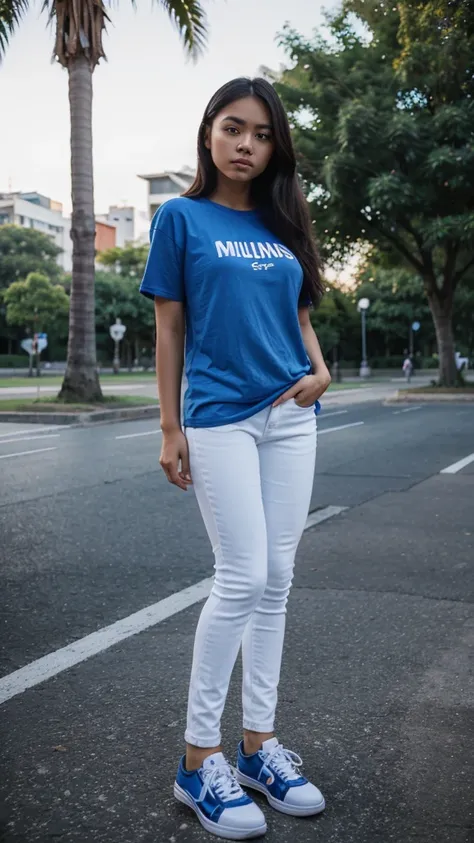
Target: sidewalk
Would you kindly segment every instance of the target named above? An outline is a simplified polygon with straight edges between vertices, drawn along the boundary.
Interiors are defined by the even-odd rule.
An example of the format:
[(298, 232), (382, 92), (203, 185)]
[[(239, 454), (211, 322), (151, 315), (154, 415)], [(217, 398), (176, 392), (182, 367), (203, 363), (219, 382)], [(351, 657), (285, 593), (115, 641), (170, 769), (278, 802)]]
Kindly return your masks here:
[[(472, 843), (474, 823), (472, 788), (474, 769), (474, 679), (470, 665), (474, 642), (474, 603), (473, 530), (474, 468), (473, 464), (460, 475), (437, 475), (405, 492), (385, 494), (305, 533), (299, 549), (295, 582), (290, 600), (277, 729), (281, 739), (304, 757), (306, 774), (320, 784), (328, 806), (321, 817), (304, 820), (277, 815), (257, 796), (267, 816), (269, 843)], [(172, 783), (182, 742), (193, 636), (201, 605), (196, 605), (4, 704), (3, 708), (5, 776), (2, 843), (44, 843), (53, 839), (83, 843), (209, 843), (212, 839), (200, 828), (190, 812), (172, 798)], [(231, 686), (224, 722), (224, 747), (231, 756), (239, 738), (240, 708), (240, 666)]]

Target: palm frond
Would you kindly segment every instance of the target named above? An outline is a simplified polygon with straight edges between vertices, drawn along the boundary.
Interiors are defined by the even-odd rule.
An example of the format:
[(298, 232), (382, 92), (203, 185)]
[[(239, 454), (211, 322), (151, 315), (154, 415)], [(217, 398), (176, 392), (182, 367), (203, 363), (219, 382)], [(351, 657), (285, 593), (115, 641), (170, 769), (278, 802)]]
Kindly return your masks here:
[(0, 0), (0, 61), (5, 53), (10, 37), (18, 26), (22, 18), (27, 11), (30, 5), (29, 0)]
[(50, 24), (55, 26), (56, 32), (53, 56), (65, 67), (80, 54), (86, 55), (92, 70), (105, 55), (102, 40), (106, 25), (110, 19), (108, 15), (104, 0), (43, 0), (42, 10), (48, 14)]
[[(207, 17), (203, 7), (198, 0), (156, 0), (168, 14), (180, 34), (184, 46), (189, 55), (195, 59), (202, 53), (206, 45), (208, 32)], [(132, 0), (132, 4), (136, 5), (136, 0)]]

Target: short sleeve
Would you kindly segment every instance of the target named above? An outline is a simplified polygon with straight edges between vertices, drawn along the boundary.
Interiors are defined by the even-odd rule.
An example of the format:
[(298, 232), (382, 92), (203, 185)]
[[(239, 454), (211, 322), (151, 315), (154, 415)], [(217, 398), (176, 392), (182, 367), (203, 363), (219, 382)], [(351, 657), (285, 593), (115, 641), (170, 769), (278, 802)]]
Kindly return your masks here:
[(140, 287), (140, 292), (147, 297), (152, 299), (156, 296), (180, 302), (184, 301), (184, 241), (181, 245), (177, 240), (180, 235), (180, 226), (176, 222), (172, 209), (166, 206), (172, 203), (166, 203), (159, 210), (152, 221), (150, 232), (150, 249), (142, 281)]

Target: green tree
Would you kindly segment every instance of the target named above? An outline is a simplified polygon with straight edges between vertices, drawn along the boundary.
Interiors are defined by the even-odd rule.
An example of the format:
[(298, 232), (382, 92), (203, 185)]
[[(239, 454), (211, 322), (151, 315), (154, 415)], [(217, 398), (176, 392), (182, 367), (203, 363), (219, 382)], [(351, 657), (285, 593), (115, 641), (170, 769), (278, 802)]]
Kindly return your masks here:
[(2, 300), (2, 293), (13, 281), (24, 280), (30, 272), (41, 272), (53, 280), (60, 280), (61, 270), (56, 260), (61, 251), (47, 235), (29, 228), (8, 224), (0, 226), (0, 336), (5, 342), (9, 353), (19, 338), (18, 331), (7, 325), (5, 317), (6, 308)]
[(333, 285), (327, 284), (326, 292), (318, 308), (311, 312), (311, 321), (319, 339), (324, 355), (333, 365), (342, 360), (349, 361), (360, 352), (359, 345), (359, 320), (353, 295)]
[[(105, 57), (102, 39), (109, 18), (104, 0), (44, 0), (43, 7), (56, 27), (54, 54), (58, 62), (68, 71), (71, 133), (72, 222), (73, 262), (67, 366), (60, 396), (63, 400), (100, 400), (102, 396), (97, 372), (96, 359), (94, 288), (95, 228), (92, 149), (92, 74), (100, 59)], [(204, 46), (206, 37), (206, 19), (200, 0), (155, 0), (169, 15), (179, 32), (186, 48), (192, 56), (197, 56)], [(32, 3), (28, 0), (0, 0), (0, 56), (5, 51), (9, 38)]]
[(0, 290), (7, 288), (13, 281), (24, 280), (30, 272), (38, 272), (46, 275), (52, 280), (60, 279), (61, 271), (56, 259), (62, 250), (46, 235), (36, 230), (15, 225), (0, 225)]
[(471, 58), (474, 53), (474, 6), (466, 1), (383, 4), (370, 0), (347, 0), (341, 13), (327, 20), (331, 38), (317, 37), (309, 42), (288, 28), (281, 38), (295, 64), (277, 85), (293, 121), (300, 170), (309, 197), (316, 230), (326, 259), (337, 262), (370, 244), (381, 250), (395, 250), (404, 264), (421, 278), (434, 323), (440, 360), (440, 383), (452, 386), (457, 381), (452, 323), (455, 293), (474, 263), (474, 83)]
[(103, 265), (114, 269), (119, 273), (126, 275), (130, 277), (141, 278), (143, 275), (149, 250), (149, 244), (142, 244), (138, 245), (130, 245), (123, 247), (114, 247), (100, 253), (97, 257), (97, 262)]
[[(38, 272), (31, 272), (24, 281), (14, 281), (2, 295), (6, 306), (6, 320), (8, 324), (26, 328), (27, 333), (54, 332), (65, 335), (67, 331), (67, 319), (69, 311), (69, 298), (62, 286), (58, 284), (54, 285), (47, 276)], [(30, 374), (31, 370), (31, 357), (30, 359)]]
[(53, 284), (47, 276), (38, 272), (31, 272), (24, 281), (17, 281), (11, 284), (3, 295), (6, 306), (6, 319), (9, 324), (21, 326), (35, 332), (46, 331), (61, 324), (67, 328), (66, 320), (69, 310), (69, 298), (61, 284)]
[(455, 299), (453, 320), (454, 324), (456, 339), (456, 347), (463, 356), (468, 356), (471, 362), (470, 365), (474, 366), (474, 272), (471, 272), (463, 285), (460, 288)]
[(404, 267), (385, 267), (375, 263), (369, 263), (360, 275), (355, 298), (368, 297), (371, 303), (367, 316), (368, 329), (372, 338), (372, 353), (376, 353), (374, 347), (374, 338), (378, 347), (377, 352), (382, 355), (403, 354), (404, 350), (410, 348), (410, 327), (415, 320), (421, 323), (421, 336), (425, 345), (434, 339), (433, 325), (427, 300), (424, 292), (422, 279), (415, 273)]
[(106, 347), (112, 353), (111, 341), (109, 335), (109, 327), (119, 316), (127, 329), (124, 340), (124, 344), (130, 365), (133, 359), (140, 359), (142, 347), (152, 349), (154, 334), (154, 312), (148, 301), (138, 294), (139, 284), (142, 274), (130, 275), (119, 274), (112, 271), (102, 271), (96, 273), (96, 326), (98, 334), (105, 341)]

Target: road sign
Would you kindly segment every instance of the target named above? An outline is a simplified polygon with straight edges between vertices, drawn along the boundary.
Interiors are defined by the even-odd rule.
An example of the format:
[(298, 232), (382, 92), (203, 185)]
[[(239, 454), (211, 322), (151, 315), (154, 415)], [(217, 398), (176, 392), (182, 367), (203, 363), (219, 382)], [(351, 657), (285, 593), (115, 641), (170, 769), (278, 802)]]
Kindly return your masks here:
[(36, 343), (36, 349), (34, 346), (34, 339), (30, 338), (27, 338), (21, 341), (21, 345), (22, 349), (30, 355), (37, 353), (41, 353), (48, 345), (47, 338), (47, 334), (41, 334), (37, 336)]
[(119, 318), (117, 318), (115, 324), (110, 326), (109, 331), (110, 335), (115, 342), (120, 342), (123, 338), (126, 331), (126, 326), (124, 326)]
[(416, 321), (412, 323), (412, 330), (416, 332), (420, 329), (421, 326), (419, 322), (417, 321)]

